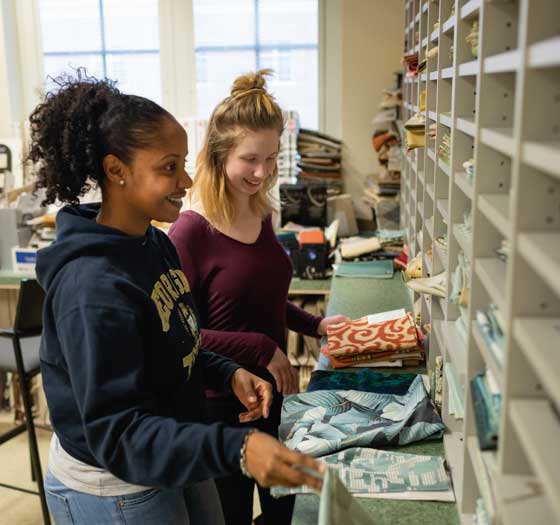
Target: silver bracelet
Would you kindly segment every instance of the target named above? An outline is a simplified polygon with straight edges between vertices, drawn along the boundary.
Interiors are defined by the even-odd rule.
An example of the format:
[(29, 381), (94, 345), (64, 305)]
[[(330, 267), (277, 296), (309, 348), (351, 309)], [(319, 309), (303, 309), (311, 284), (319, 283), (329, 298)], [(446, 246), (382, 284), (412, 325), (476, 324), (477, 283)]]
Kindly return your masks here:
[(254, 477), (250, 473), (247, 468), (246, 459), (246, 449), (249, 436), (258, 431), (252, 427), (247, 433), (244, 438), (243, 444), (240, 451), (240, 469), (243, 475), (251, 479)]

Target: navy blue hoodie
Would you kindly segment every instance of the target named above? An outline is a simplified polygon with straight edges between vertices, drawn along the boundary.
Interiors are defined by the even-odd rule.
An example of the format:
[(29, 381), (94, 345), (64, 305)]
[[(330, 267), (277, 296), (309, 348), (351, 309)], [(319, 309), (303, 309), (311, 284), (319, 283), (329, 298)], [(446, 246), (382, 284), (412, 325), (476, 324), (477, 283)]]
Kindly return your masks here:
[(38, 280), (46, 292), (43, 335), (40, 354), (42, 377), (53, 426), (64, 450), (81, 461), (107, 470), (126, 482), (156, 487), (183, 487), (202, 480), (228, 475), (239, 468), (240, 449), (247, 430), (217, 424), (201, 425), (205, 383), (222, 389), (238, 366), (228, 359), (201, 349), (197, 314), (175, 249), (165, 234), (150, 226), (145, 236), (133, 237), (115, 229), (95, 223), (100, 204), (67, 206), (57, 214), (57, 240), (39, 253), (37, 263)]

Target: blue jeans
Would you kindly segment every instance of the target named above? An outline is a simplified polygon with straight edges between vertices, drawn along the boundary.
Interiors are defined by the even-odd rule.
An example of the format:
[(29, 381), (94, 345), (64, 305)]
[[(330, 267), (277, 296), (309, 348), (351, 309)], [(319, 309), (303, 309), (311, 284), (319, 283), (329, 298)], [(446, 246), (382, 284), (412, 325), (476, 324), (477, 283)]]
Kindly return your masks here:
[(56, 525), (80, 525), (84, 524), (111, 525), (224, 525), (224, 521), (219, 498), (213, 480), (205, 481), (184, 489), (151, 489), (123, 496), (97, 496), (76, 491), (66, 487), (47, 470), (45, 482), (45, 488), (48, 507)]

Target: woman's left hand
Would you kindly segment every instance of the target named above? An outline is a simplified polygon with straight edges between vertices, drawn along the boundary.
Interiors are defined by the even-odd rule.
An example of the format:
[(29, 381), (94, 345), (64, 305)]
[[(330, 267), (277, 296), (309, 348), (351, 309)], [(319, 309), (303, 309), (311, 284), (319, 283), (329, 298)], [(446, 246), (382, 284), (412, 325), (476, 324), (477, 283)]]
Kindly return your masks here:
[(343, 315), (335, 315), (323, 318), (319, 324), (317, 330), (318, 335), (323, 336), (327, 334), (327, 327), (331, 325), (338, 324), (344, 322), (348, 322), (349, 318)]
[(261, 417), (268, 418), (269, 414), (269, 409), (273, 399), (272, 387), (270, 383), (253, 374), (242, 368), (238, 368), (234, 373), (231, 380), (231, 386), (235, 395), (248, 410), (239, 414), (239, 421), (243, 423), (257, 420)]

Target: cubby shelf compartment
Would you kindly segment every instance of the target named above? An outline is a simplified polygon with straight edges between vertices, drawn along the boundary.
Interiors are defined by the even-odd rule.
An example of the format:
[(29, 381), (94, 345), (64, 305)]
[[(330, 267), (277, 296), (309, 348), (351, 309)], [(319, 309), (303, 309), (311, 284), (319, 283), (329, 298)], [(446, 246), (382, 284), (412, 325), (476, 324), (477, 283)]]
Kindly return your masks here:
[(480, 134), (480, 139), (482, 143), (508, 156), (513, 156), (514, 145), (513, 134), (513, 129), (504, 127), (502, 128), (482, 128)]
[(491, 371), (498, 384), (500, 391), (503, 391), (503, 374), (502, 367), (488, 346), (487, 342), (484, 338), (476, 321), (472, 321), (472, 330), (473, 338), (487, 366)]
[(481, 6), (482, 0), (471, 0), (461, 7), (460, 15), (462, 20), (478, 17), (478, 12)]
[(469, 62), (463, 63), (459, 65), (459, 76), (474, 76), (478, 74), (479, 64), (478, 60), (474, 60)]
[(445, 347), (448, 355), (449, 355), (457, 373), (460, 383), (463, 388), (467, 387), (466, 383), (467, 365), (467, 343), (459, 331), (456, 325), (457, 321), (453, 321), (433, 320), (433, 328), (440, 344), (440, 347)]
[(535, 271), (560, 298), (560, 233), (554, 232), (532, 232), (519, 234), (518, 245), (518, 250), (524, 257), (527, 262)]
[(528, 63), (529, 67), (534, 68), (555, 67), (560, 66), (560, 35), (552, 38), (536, 43), (529, 47), (528, 54)]
[(524, 399), (514, 399), (511, 403), (510, 412), (512, 421), (520, 441), (535, 472), (543, 482), (543, 488), (548, 497), (550, 505), (554, 507), (556, 513), (560, 514), (560, 463), (557, 437), (560, 433), (560, 423), (548, 400)]
[(446, 34), (454, 30), (456, 21), (456, 16), (454, 15), (450, 17), (444, 22), (444, 23), (442, 27), (442, 34)]
[(465, 254), (470, 257), (472, 250), (472, 239), (463, 232), (462, 228), (462, 224), (456, 222), (453, 226), (453, 233), (459, 245)]
[(468, 198), (471, 199), (473, 198), (473, 185), (469, 180), (468, 175), (464, 172), (456, 172), (455, 175), (455, 183)]
[(519, 50), (512, 50), (488, 57), (484, 61), (484, 73), (505, 73), (517, 71), (521, 65), (521, 55)]
[(522, 161), (526, 164), (558, 178), (560, 178), (560, 141), (550, 141), (546, 142), (524, 142), (522, 145)]
[(506, 303), (506, 263), (494, 257), (482, 257), (476, 259), (476, 273), (490, 296), (493, 303), (497, 306), (500, 311), (505, 311)]
[(475, 122), (474, 118), (457, 118), (457, 128), (464, 133), (474, 138), (476, 128), (475, 126)]
[(523, 317), (514, 319), (513, 328), (513, 333), (516, 340), (527, 360), (532, 366), (543, 383), (544, 388), (557, 405), (560, 406), (560, 383), (558, 379), (560, 375), (560, 356), (557, 347), (550, 342), (557, 341), (560, 334), (560, 318), (538, 318)]
[(498, 230), (504, 237), (509, 238), (509, 195), (505, 194), (487, 194), (479, 196), (478, 208), (486, 217)]

